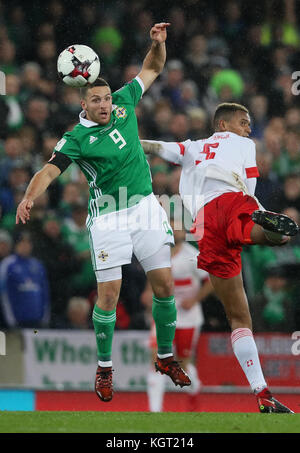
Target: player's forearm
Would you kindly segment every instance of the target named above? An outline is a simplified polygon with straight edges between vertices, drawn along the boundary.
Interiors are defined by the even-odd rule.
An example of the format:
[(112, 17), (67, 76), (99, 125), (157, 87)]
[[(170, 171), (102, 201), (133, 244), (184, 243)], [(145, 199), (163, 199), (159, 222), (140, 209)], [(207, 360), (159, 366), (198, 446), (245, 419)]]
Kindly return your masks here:
[(44, 168), (36, 173), (31, 180), (28, 186), (24, 195), (24, 199), (33, 201), (45, 192), (55, 177), (59, 174), (59, 170), (55, 168), (52, 172)]
[(147, 70), (151, 70), (158, 74), (160, 74), (162, 71), (164, 67), (166, 60), (166, 47), (164, 42), (162, 43), (156, 42), (158, 41), (153, 41), (151, 47), (144, 60), (143, 65), (143, 69)]

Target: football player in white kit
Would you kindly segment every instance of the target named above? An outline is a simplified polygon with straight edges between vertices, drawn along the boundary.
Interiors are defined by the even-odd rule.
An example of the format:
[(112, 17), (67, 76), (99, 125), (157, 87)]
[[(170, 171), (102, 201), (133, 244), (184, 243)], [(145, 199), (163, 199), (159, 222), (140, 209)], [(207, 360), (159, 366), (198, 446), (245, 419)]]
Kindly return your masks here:
[[(195, 247), (186, 241), (186, 231), (183, 229), (176, 229), (176, 224), (172, 220), (170, 224), (174, 232), (175, 244), (171, 251), (171, 267), (174, 280), (174, 296), (176, 301), (177, 315), (176, 328), (174, 342), (174, 346), (176, 353), (176, 358), (180, 363), (183, 369), (187, 372), (191, 379), (191, 385), (185, 389), (190, 395), (190, 404), (191, 408), (197, 407), (197, 398), (200, 388), (200, 382), (194, 361), (196, 349), (204, 319), (201, 303), (207, 296), (212, 293), (213, 289), (207, 272), (197, 268), (197, 257), (198, 253)], [(161, 412), (163, 407), (163, 397), (166, 386), (165, 376), (155, 372), (152, 364), (147, 377), (147, 389), (149, 408), (151, 412)], [(153, 321), (150, 333), (149, 345), (151, 349), (154, 362), (157, 352), (157, 347), (155, 325)]]
[(249, 137), (251, 132), (249, 111), (243, 105), (232, 103), (223, 103), (217, 107), (213, 121), (215, 133), (210, 138), (193, 141), (189, 140), (179, 143), (146, 140), (141, 142), (145, 152), (157, 154), (168, 161), (182, 166), (179, 190), (183, 203), (190, 213), (194, 221), (194, 233), (199, 246), (198, 267), (208, 272), (217, 297), (222, 301), (232, 331), (231, 338), (234, 353), (257, 399), (260, 412), (274, 413), (293, 412), (274, 398), (269, 390), (262, 371), (258, 354), (252, 331), (252, 321), (242, 279), (241, 253), (243, 245), (259, 244), (272, 246), (286, 244), (292, 236), (297, 234), (299, 229), (297, 224), (287, 216), (266, 211), (255, 197), (256, 179), (259, 175), (256, 164), (256, 153), (255, 144)]

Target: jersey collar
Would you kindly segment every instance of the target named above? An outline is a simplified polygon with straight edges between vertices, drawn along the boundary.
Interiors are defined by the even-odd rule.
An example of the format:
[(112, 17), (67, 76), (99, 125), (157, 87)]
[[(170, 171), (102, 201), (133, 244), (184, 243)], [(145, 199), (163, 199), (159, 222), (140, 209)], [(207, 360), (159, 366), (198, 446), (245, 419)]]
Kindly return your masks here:
[(98, 123), (91, 121), (87, 119), (86, 118), (86, 114), (84, 110), (82, 110), (79, 115), (79, 120), (80, 124), (84, 126), (89, 128), (90, 127), (98, 126)]

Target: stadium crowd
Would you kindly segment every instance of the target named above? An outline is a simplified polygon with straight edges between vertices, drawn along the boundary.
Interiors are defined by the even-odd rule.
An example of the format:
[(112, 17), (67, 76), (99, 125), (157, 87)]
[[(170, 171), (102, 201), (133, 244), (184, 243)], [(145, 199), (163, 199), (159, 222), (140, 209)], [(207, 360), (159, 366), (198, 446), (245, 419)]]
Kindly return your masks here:
[[(57, 56), (68, 45), (78, 43), (89, 45), (100, 55), (102, 75), (114, 91), (137, 75), (149, 45), (149, 30), (155, 21), (167, 20), (171, 23), (167, 41), (167, 64), (162, 74), (137, 106), (140, 138), (179, 141), (208, 137), (212, 131), (210, 121), (215, 108), (220, 102), (233, 101), (245, 104), (249, 108), (252, 122), (251, 138), (256, 142), (259, 173), (256, 195), (266, 209), (286, 213), (300, 223), (300, 91), (297, 84), (300, 47), (300, 5), (294, 0), (252, 0), (250, 9), (248, 1), (229, 0), (224, 2), (195, 0), (155, 2), (146, 0), (87, 1), (83, 2), (57, 0), (31, 1), (0, 0), (0, 70), (6, 74), (6, 96), (0, 96), (0, 255), (1, 327), (27, 326), (34, 318), (34, 326), (89, 328), (91, 311), (96, 292), (96, 284), (90, 258), (88, 235), (85, 225), (87, 210), (88, 185), (75, 165), (70, 166), (35, 204), (30, 222), (24, 227), (14, 225), (16, 208), (33, 173), (41, 168), (50, 157), (56, 144), (64, 132), (75, 127), (81, 109), (78, 89), (66, 86), (58, 78), (56, 67)], [(300, 239), (297, 235), (285, 248), (248, 247), (243, 253), (245, 281), (253, 316), (254, 330), (291, 332), (300, 329)], [(123, 267), (123, 283), (117, 311), (117, 328), (148, 329), (149, 325), (142, 299), (146, 284), (144, 272), (134, 258), (132, 264)], [(154, 194), (177, 194), (180, 170), (153, 156), (149, 161), (152, 173)], [(205, 319), (204, 330), (229, 330), (220, 302), (211, 296), (203, 304)], [(12, 305), (21, 297), (24, 305), (15, 317), (12, 313)], [(17, 294), (16, 284), (23, 280), (22, 294)], [(9, 272), (10, 282), (5, 281)]]

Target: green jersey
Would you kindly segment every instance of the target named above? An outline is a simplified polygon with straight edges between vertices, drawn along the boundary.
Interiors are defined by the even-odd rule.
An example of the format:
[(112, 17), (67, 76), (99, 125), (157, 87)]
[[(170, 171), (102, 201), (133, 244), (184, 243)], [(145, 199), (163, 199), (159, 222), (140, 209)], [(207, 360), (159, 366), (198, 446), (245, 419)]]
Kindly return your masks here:
[(112, 112), (110, 121), (107, 125), (103, 126), (88, 120), (83, 115), (83, 111), (80, 115), (80, 121), (72, 131), (65, 133), (54, 149), (53, 162), (49, 162), (55, 164), (55, 154), (62, 154), (78, 165), (88, 180), (90, 197), (89, 202), (89, 215), (86, 226), (91, 226), (94, 218), (100, 215), (126, 208), (135, 204), (143, 197), (149, 195), (152, 191), (152, 187), (150, 169), (138, 137), (138, 128), (135, 108), (143, 93), (142, 87), (138, 79), (134, 80), (112, 94)]

